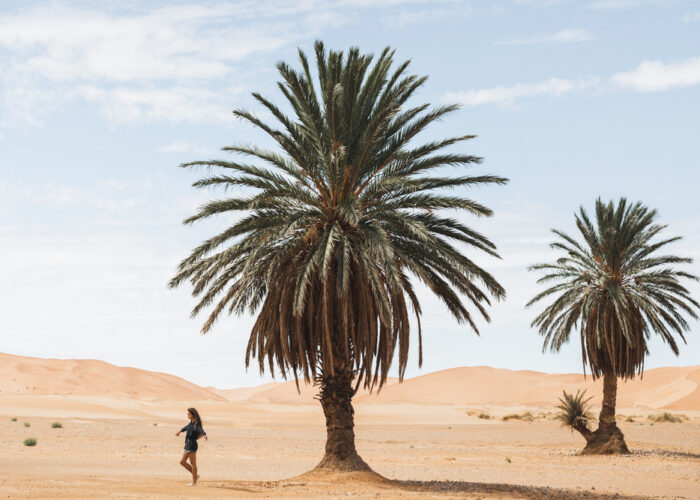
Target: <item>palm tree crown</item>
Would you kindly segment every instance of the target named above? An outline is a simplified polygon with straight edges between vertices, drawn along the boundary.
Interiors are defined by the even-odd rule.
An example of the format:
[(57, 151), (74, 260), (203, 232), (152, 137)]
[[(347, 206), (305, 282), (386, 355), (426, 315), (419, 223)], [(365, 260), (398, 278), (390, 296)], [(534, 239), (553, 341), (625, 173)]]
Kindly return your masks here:
[(427, 78), (405, 75), (408, 61), (392, 71), (393, 52), (386, 48), (372, 66), (372, 56), (362, 55), (354, 48), (347, 53), (326, 52), (321, 42), (315, 44), (318, 85), (314, 84), (307, 57), (299, 50), (301, 71), (279, 62), (280, 89), (293, 113), (289, 117), (279, 107), (255, 92), (252, 96), (277, 120), (273, 126), (247, 111), (237, 110), (233, 114), (266, 133), (281, 149), (277, 152), (243, 144), (222, 148), (243, 157), (242, 161), (197, 161), (183, 166), (219, 168), (223, 173), (200, 179), (194, 186), (244, 187), (243, 194), (207, 203), (186, 224), (218, 214), (244, 214), (229, 227), (201, 244), (181, 263), (171, 287), (189, 279), (199, 300), (192, 315), (212, 306), (202, 331), (207, 332), (223, 310), (237, 314), (260, 311), (249, 338), (246, 363), (256, 356), (261, 367), (302, 376), (307, 380), (345, 370), (355, 371), (369, 388), (384, 382), (398, 346), (400, 376), (405, 371), (409, 342), (409, 306), (420, 320), (421, 308), (410, 277), (415, 276), (445, 303), (457, 320), (477, 328), (466, 301), (488, 320), (489, 296), (501, 299), (506, 292), (494, 278), (452, 244), (464, 244), (497, 257), (493, 242), (451, 217), (437, 215), (444, 208), (482, 216), (492, 215), (487, 207), (461, 196), (435, 193), (448, 188), (507, 182), (494, 175), (448, 177), (429, 175), (444, 166), (467, 166), (480, 162), (480, 157), (443, 151), (474, 136), (465, 135), (412, 146), (413, 138), (430, 124), (456, 109), (456, 105), (431, 108), (426, 104), (406, 108), (406, 102)]
[(595, 227), (582, 207), (575, 221), (584, 241), (580, 243), (562, 232), (553, 230), (561, 239), (550, 246), (566, 253), (554, 263), (533, 265), (529, 269), (545, 271), (538, 283), (557, 283), (531, 299), (528, 306), (554, 294), (554, 300), (532, 323), (544, 337), (544, 350), (548, 347), (555, 351), (568, 341), (572, 330), (580, 323), (583, 363), (589, 366), (595, 378), (606, 373), (630, 379), (643, 371), (644, 357), (647, 353), (647, 341), (652, 333), (656, 333), (678, 354), (677, 337), (685, 343), (684, 332), (689, 329), (683, 313), (697, 319), (696, 309), (700, 307), (681, 283), (682, 278), (697, 280), (696, 276), (673, 268), (678, 264), (692, 263), (692, 259), (669, 255), (658, 255), (658, 250), (681, 237), (651, 241), (667, 226), (654, 223), (658, 213), (638, 203), (630, 204), (623, 198), (615, 205), (596, 200)]

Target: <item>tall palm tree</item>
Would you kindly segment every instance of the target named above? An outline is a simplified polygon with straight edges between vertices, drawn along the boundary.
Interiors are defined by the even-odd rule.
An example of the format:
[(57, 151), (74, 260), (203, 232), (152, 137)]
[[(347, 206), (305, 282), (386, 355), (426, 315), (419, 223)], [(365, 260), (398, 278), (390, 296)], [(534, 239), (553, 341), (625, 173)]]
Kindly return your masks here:
[(676, 265), (692, 263), (692, 259), (658, 253), (659, 249), (681, 238), (654, 239), (666, 226), (655, 223), (657, 212), (638, 203), (630, 204), (623, 197), (616, 205), (596, 200), (594, 226), (582, 206), (575, 221), (583, 239), (581, 243), (561, 231), (551, 230), (561, 239), (550, 246), (566, 254), (553, 263), (532, 265), (529, 269), (546, 273), (537, 282), (554, 284), (533, 298), (528, 306), (554, 294), (554, 299), (532, 323), (544, 337), (543, 351), (548, 347), (557, 352), (570, 338), (571, 333), (579, 324), (584, 370), (589, 367), (594, 378), (603, 377), (603, 399), (598, 428), (595, 432), (590, 431), (583, 420), (571, 417), (572, 427), (583, 435), (587, 442), (584, 453), (629, 453), (627, 446), (615, 420), (617, 378), (631, 379), (643, 372), (645, 356), (648, 352), (648, 340), (654, 332), (678, 355), (677, 337), (685, 343), (684, 333), (689, 329), (683, 313), (697, 320), (696, 310), (700, 307), (681, 283), (682, 279), (698, 280), (697, 276), (675, 269)]
[(347, 53), (325, 50), (321, 42), (315, 44), (317, 80), (315, 85), (306, 55), (299, 50), (300, 71), (280, 62), (277, 67), (283, 80), (277, 84), (293, 114), (289, 117), (278, 106), (255, 92), (253, 96), (277, 121), (273, 126), (244, 109), (233, 113), (266, 133), (280, 148), (274, 151), (246, 144), (222, 148), (254, 161), (197, 161), (183, 166), (221, 169), (222, 173), (201, 179), (194, 187), (219, 186), (243, 190), (235, 196), (207, 203), (186, 224), (217, 215), (227, 216), (232, 225), (195, 248), (182, 262), (170, 284), (173, 288), (188, 280), (199, 300), (191, 315), (212, 307), (201, 331), (208, 332), (223, 310), (238, 314), (259, 311), (247, 344), (246, 365), (256, 357), (261, 373), (265, 369), (318, 384), (327, 427), (326, 453), (318, 468), (342, 470), (369, 469), (355, 451), (352, 398), (360, 384), (369, 389), (382, 387), (398, 349), (398, 376), (403, 377), (409, 355), (409, 307), (418, 319), (418, 348), (421, 353), (420, 304), (414, 288), (416, 277), (441, 299), (458, 322), (465, 322), (478, 333), (471, 305), (486, 321), (489, 296), (500, 300), (506, 294), (499, 283), (454, 244), (498, 257), (492, 241), (455, 219), (439, 214), (443, 209), (490, 217), (491, 209), (459, 195), (439, 194), (437, 190), (506, 183), (506, 179), (492, 175), (470, 176), (437, 176), (439, 167), (466, 167), (480, 162), (480, 157), (444, 150), (475, 136), (465, 135), (412, 145), (417, 134), (458, 107), (405, 106), (408, 100), (427, 78), (405, 75), (408, 61), (391, 70), (394, 52), (387, 47), (376, 61), (352, 47)]

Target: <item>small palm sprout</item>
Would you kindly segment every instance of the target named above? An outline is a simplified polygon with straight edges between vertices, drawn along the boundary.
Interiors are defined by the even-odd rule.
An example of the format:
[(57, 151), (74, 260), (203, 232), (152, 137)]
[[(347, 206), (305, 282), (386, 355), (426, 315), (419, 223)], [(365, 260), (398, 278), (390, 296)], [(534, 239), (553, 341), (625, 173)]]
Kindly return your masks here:
[(560, 404), (556, 406), (560, 411), (555, 415), (555, 419), (560, 421), (562, 425), (583, 433), (588, 432), (589, 434), (588, 425), (594, 417), (591, 411), (591, 406), (590, 402), (593, 397), (585, 397), (586, 391), (578, 390), (575, 395), (566, 393), (564, 390), (562, 395), (559, 399)]
[(692, 259), (666, 254), (659, 254), (659, 250), (681, 238), (655, 239), (667, 227), (656, 223), (657, 212), (638, 203), (630, 204), (623, 197), (616, 205), (596, 200), (595, 218), (592, 222), (583, 207), (576, 216), (576, 223), (584, 241), (580, 242), (560, 231), (552, 230), (561, 239), (551, 244), (551, 248), (564, 252), (555, 262), (533, 265), (529, 269), (545, 273), (538, 281), (550, 286), (531, 300), (527, 306), (553, 296), (553, 300), (531, 323), (544, 338), (543, 348), (557, 351), (570, 340), (572, 331), (579, 330), (584, 370), (589, 367), (594, 379), (603, 377), (603, 401), (597, 430), (592, 432), (579, 421), (575, 429), (582, 433), (587, 442), (583, 454), (629, 453), (624, 436), (616, 424), (615, 413), (618, 378), (629, 379), (642, 374), (650, 337), (655, 333), (678, 355), (680, 341), (684, 343), (689, 326), (684, 315), (697, 319), (700, 306), (683, 285), (682, 280), (699, 280), (696, 276), (677, 269), (678, 265), (693, 263)]

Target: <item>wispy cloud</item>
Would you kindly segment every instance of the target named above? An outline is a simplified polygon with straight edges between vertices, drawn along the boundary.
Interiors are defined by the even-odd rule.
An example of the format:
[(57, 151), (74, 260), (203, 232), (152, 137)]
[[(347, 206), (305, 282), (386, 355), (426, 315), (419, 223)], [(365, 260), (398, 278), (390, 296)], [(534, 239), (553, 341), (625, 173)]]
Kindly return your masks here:
[(76, 91), (85, 101), (96, 104), (104, 115), (113, 123), (147, 123), (157, 121), (163, 121), (171, 123), (193, 122), (198, 123), (232, 121), (232, 111), (235, 106), (235, 97), (243, 92), (244, 88), (226, 88), (215, 90), (200, 86), (180, 86), (160, 88), (153, 87), (149, 88), (134, 86), (129, 87), (103, 88), (96, 86), (82, 86)]
[(538, 7), (543, 7), (560, 4), (566, 3), (570, 0), (516, 0), (515, 4), (524, 5), (532, 5)]
[(560, 78), (551, 78), (543, 82), (531, 84), (520, 83), (510, 86), (501, 86), (485, 89), (471, 90), (464, 92), (458, 92), (448, 93), (443, 96), (444, 101), (460, 103), (467, 106), (476, 106), (486, 104), (495, 104), (504, 108), (514, 108), (516, 100), (524, 97), (545, 96), (559, 97), (574, 91), (579, 91), (591, 87), (597, 83), (595, 79), (572, 80)]
[(404, 27), (411, 24), (431, 22), (448, 19), (463, 19), (472, 16), (472, 8), (467, 5), (460, 5), (458, 9), (434, 9), (412, 10), (401, 10), (388, 14), (383, 17), (384, 22), (392, 27)]
[(154, 150), (155, 152), (164, 153), (192, 153), (204, 155), (214, 154), (217, 150), (204, 146), (198, 142), (186, 141), (175, 141), (164, 146), (159, 147)]
[[(418, 2), (414, 0), (382, 0), (353, 2), (349, 0), (300, 0), (292, 3), (282, 0), (260, 2), (240, 1), (205, 5), (189, 4), (150, 9), (146, 8), (130, 11), (114, 8), (93, 9), (73, 6), (58, 2), (16, 10), (0, 17), (0, 125), (12, 123), (36, 124), (53, 111), (77, 102), (95, 104), (114, 123), (162, 121), (174, 123), (231, 120), (231, 98), (243, 89), (256, 69), (254, 57), (261, 57), (303, 40), (319, 36), (323, 31), (347, 23), (359, 9), (396, 9), (407, 3), (424, 3), (424, 16), (443, 16), (439, 3)], [(410, 23), (409, 17), (397, 22)]]
[(700, 22), (700, 11), (695, 11), (697, 12), (692, 12), (684, 14), (683, 19), (683, 21), (687, 23), (694, 22)]
[(602, 10), (606, 10), (623, 9), (636, 7), (651, 6), (655, 5), (662, 6), (670, 4), (668, 0), (597, 0), (587, 4), (590, 8)]
[(503, 41), (497, 42), (497, 45), (529, 45), (555, 43), (569, 43), (586, 41), (593, 38), (591, 34), (586, 30), (580, 29), (568, 29), (556, 33), (552, 35), (532, 37), (528, 38)]
[(608, 78), (590, 77), (575, 79), (553, 78), (537, 83), (517, 83), (513, 85), (446, 93), (442, 97), (443, 102), (457, 102), (467, 106), (475, 106), (487, 104), (494, 104), (507, 109), (517, 109), (516, 101), (523, 98), (542, 96), (560, 97), (572, 93), (586, 91), (608, 92), (618, 90), (629, 90), (637, 92), (657, 92), (700, 84), (700, 56), (679, 62), (667, 63), (660, 61), (644, 61), (635, 70), (617, 73)]
[(700, 57), (695, 57), (687, 60), (673, 63), (665, 63), (661, 61), (644, 61), (633, 71), (617, 73), (612, 77), (612, 83), (621, 88), (629, 89), (640, 92), (657, 92), (700, 84)]

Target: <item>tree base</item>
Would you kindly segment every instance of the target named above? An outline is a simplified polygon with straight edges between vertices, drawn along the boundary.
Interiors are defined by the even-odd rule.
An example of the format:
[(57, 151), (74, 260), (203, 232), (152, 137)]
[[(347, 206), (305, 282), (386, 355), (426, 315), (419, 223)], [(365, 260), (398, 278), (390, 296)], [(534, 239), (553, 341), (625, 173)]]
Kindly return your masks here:
[(582, 455), (598, 455), (621, 454), (629, 454), (630, 452), (625, 442), (623, 432), (616, 426), (600, 428), (593, 433), (585, 448), (581, 452)]
[(312, 471), (335, 472), (373, 472), (367, 463), (355, 452), (343, 454), (332, 454), (326, 453), (321, 461)]

